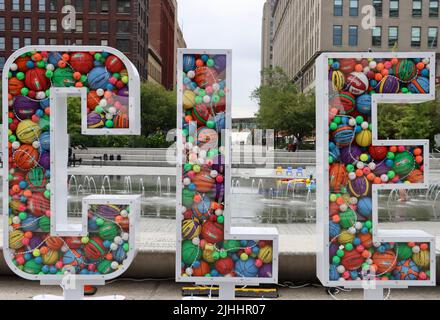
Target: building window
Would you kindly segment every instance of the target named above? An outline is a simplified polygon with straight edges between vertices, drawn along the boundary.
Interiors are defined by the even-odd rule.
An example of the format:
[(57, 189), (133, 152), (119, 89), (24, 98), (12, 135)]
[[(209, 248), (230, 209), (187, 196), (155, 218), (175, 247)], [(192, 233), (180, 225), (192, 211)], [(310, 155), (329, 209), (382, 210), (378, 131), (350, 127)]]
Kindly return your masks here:
[(430, 0), (429, 5), (429, 16), (432, 17), (438, 17), (439, 15), (439, 0)]
[(83, 32), (83, 20), (78, 19), (76, 20), (75, 31), (78, 32)]
[(343, 16), (343, 0), (334, 0), (334, 16)]
[(399, 17), (399, 0), (390, 0), (390, 7), (389, 16), (392, 17)]
[(129, 0), (118, 0), (117, 3), (117, 12), (120, 13), (130, 13), (131, 11), (131, 1)]
[(76, 40), (75, 44), (78, 45), (82, 45), (83, 44), (83, 40), (81, 39), (76, 39)]
[(46, 10), (46, 1), (44, 0), (39, 0), (39, 11), (45, 12)]
[(116, 47), (121, 51), (124, 52), (129, 52), (130, 50), (130, 40), (126, 39), (117, 39), (116, 43)]
[(4, 69), (3, 68), (5, 64), (5, 59), (6, 61), (5, 57), (0, 57), (0, 69)]
[(5, 49), (5, 37), (0, 37), (0, 50), (4, 51)]
[(101, 12), (106, 13), (110, 12), (109, 11), (109, 1), (107, 0), (101, 0)]
[(89, 32), (97, 32), (97, 20), (89, 20)]
[(349, 25), (349, 45), (352, 46), (357, 46), (358, 44), (358, 26), (351, 25), (350, 27)]
[(92, 45), (96, 45), (97, 44), (97, 40), (95, 39), (89, 39), (89, 44)]
[(373, 5), (375, 9), (376, 13), (376, 17), (382, 17), (383, 15), (383, 0), (373, 0)]
[(100, 32), (103, 33), (108, 33), (109, 29), (109, 22), (106, 20), (101, 20), (100, 27)]
[(69, 39), (64, 39), (63, 43), (65, 44), (63, 45), (71, 45), (71, 40)]
[(13, 0), (12, 3), (12, 10), (19, 11), (20, 9), (20, 1), (18, 0)]
[(119, 20), (117, 23), (117, 32), (120, 33), (130, 33), (130, 21), (126, 20)]
[(333, 45), (338, 46), (342, 45), (342, 26), (340, 25), (334, 25), (333, 28)]
[(89, 12), (97, 12), (97, 0), (90, 0), (89, 3)]
[(52, 32), (56, 32), (57, 30), (57, 19), (50, 19), (50, 31)]
[(45, 39), (43, 38), (38, 38), (38, 45), (45, 45), (46, 43)]
[(435, 48), (437, 47), (438, 39), (438, 27), (429, 27), (428, 32), (428, 47), (431, 48)]
[(421, 27), (412, 27), (411, 36), (411, 46), (414, 47), (420, 47), (421, 45)]
[(49, 10), (52, 11), (57, 11), (57, 0), (49, 0)]
[(50, 45), (56, 45), (57, 43), (57, 39), (53, 38), (52, 37), (49, 41)]
[(101, 46), (108, 46), (108, 40), (104, 39), (102, 40), (101, 41)]
[(41, 18), (37, 21), (39, 21), (38, 26), (38, 31), (45, 31), (46, 29), (46, 20), (43, 18)]
[(75, 4), (75, 8), (77, 12), (81, 12), (82, 14), (84, 5), (83, 3), (83, 0), (76, 0)]
[(5, 19), (4, 17), (0, 17), (0, 31), (5, 31)]
[(27, 11), (31, 11), (31, 0), (24, 0), (24, 10)]
[(388, 43), (389, 47), (394, 47), (396, 44), (398, 40), (398, 27), (392, 26), (394, 27), (389, 27), (388, 38)]
[(358, 16), (359, 1), (357, 0), (350, 0), (349, 5), (349, 15), (352, 16)]
[(5, 10), (5, 0), (0, 0), (0, 10)]
[(372, 31), (372, 45), (380, 47), (382, 44), (382, 28), (379, 26), (375, 27), (374, 27)]
[(12, 30), (15, 31), (19, 31), (20, 29), (20, 19), (18, 18), (12, 18)]
[(26, 31), (31, 31), (32, 26), (31, 19), (32, 18), (24, 18), (24, 26), (23, 30)]
[(24, 38), (24, 46), (28, 46), (32, 45), (32, 41), (31, 38)]
[(421, 17), (422, 15), (422, 0), (413, 0), (412, 11), (412, 16), (415, 17)]
[(14, 50), (18, 50), (20, 47), (20, 39), (16, 37), (12, 38), (12, 49)]

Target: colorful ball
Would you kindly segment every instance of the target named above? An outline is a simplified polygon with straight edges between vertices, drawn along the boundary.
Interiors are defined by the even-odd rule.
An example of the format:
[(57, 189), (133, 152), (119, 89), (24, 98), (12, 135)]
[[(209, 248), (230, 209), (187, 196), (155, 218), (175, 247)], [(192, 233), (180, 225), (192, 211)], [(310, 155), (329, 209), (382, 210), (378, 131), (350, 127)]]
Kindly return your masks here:
[(349, 251), (345, 250), (344, 255), (341, 259), (341, 264), (346, 268), (344, 269), (349, 270), (351, 271), (359, 269), (364, 261), (364, 260), (360, 253), (355, 250), (353, 250)]
[(202, 239), (204, 239), (209, 243), (215, 244), (224, 240), (224, 225), (217, 222), (209, 221), (205, 221), (202, 227), (201, 235), (200, 235)]
[(105, 66), (108, 71), (112, 73), (120, 73), (124, 67), (124, 65), (122, 61), (116, 56), (115, 55), (111, 55), (107, 57), (105, 64)]
[(428, 268), (430, 264), (430, 251), (428, 250), (421, 250), (417, 253), (414, 253), (412, 256), (412, 260), (413, 260), (415, 264), (421, 268)]
[(207, 193), (211, 191), (213, 188), (215, 181), (215, 179), (211, 177), (210, 172), (209, 170), (202, 170), (194, 176), (194, 178), (190, 181), (195, 184), (197, 192), (203, 193)]
[(250, 278), (258, 276), (257, 275), (259, 270), (257, 266), (255, 264), (255, 259), (251, 258), (250, 258), (246, 260), (240, 260), (242, 259), (237, 260), (235, 264), (235, 271), (238, 277), (246, 277)]
[(356, 98), (356, 108), (360, 113), (368, 115), (372, 112), (371, 111), (372, 99), (370, 94), (363, 94)]
[(110, 79), (111, 75), (104, 67), (98, 67), (100, 66), (96, 67), (90, 71), (87, 77), (88, 85), (89, 83), (90, 88), (96, 90), (101, 88), (105, 88)]
[(200, 126), (205, 126), (211, 114), (208, 108), (205, 104), (201, 104), (195, 106), (192, 111), (192, 115), (194, 120), (198, 122), (196, 123)]
[(45, 71), (44, 69), (36, 68), (32, 69), (31, 69), (26, 72), (25, 81), (26, 87), (34, 91), (46, 91), (50, 86), (50, 82), (46, 76)]
[(20, 80), (15, 77), (13, 77), (8, 80), (8, 93), (12, 95), (13, 96), (17, 96), (21, 94), (21, 91), (24, 87), (24, 82)]
[(13, 160), (17, 166), (19, 168), (25, 171), (28, 171), (38, 165), (39, 157), (40, 155), (38, 151), (33, 146), (26, 144), (22, 144), (13, 154)]
[(359, 214), (360, 214), (367, 219), (371, 217), (372, 213), (372, 199), (369, 197), (364, 197), (360, 199), (359, 198), (357, 205), (357, 210)]
[(408, 87), (411, 92), (417, 94), (426, 94), (430, 92), (430, 82), (428, 78), (424, 77), (418, 77), (414, 79), (413, 79), (409, 85)]
[(194, 108), (196, 104), (195, 99), (196, 96), (194, 92), (190, 90), (185, 90), (183, 96), (183, 106), (185, 110), (190, 110)]
[(195, 238), (199, 236), (201, 231), (201, 225), (199, 219), (195, 218), (191, 219), (187, 219), (182, 221), (182, 226), (181, 231), (182, 229), (182, 235), (183, 239), (191, 239)]
[(346, 74), (349, 73), (353, 72), (355, 70), (355, 66), (359, 63), (355, 60), (357, 59), (340, 59), (339, 62), (339, 70)]
[(73, 53), (70, 57), (70, 58), (69, 62), (74, 71), (79, 72), (82, 74), (86, 74), (93, 69), (94, 65), (94, 58), (90, 53), (84, 52), (76, 52), (78, 53)]
[(85, 243), (84, 250), (85, 256), (89, 259), (93, 260), (97, 260), (105, 255), (106, 251), (103, 242), (101, 238), (95, 236), (91, 238), (90, 237), (89, 243), (88, 241), (86, 245)]
[(188, 72), (196, 69), (196, 60), (194, 56), (192, 55), (184, 55), (183, 60), (183, 70), (186, 74)]
[(417, 69), (415, 63), (410, 59), (400, 59), (393, 67), (393, 73), (400, 81), (405, 82), (409, 82), (414, 79), (417, 75)]
[(202, 253), (201, 249), (197, 246), (193, 244), (191, 240), (184, 240), (182, 243), (182, 260), (185, 264), (186, 265), (191, 265), (196, 261), (200, 260)]
[(402, 178), (407, 177), (410, 173), (415, 167), (415, 160), (412, 154), (408, 151), (403, 151), (405, 152), (396, 153), (394, 160), (393, 169), (394, 172)]
[(362, 177), (357, 177), (353, 180), (349, 180), (348, 185), (348, 190), (351, 195), (358, 198), (365, 196), (368, 196), (371, 192), (370, 186), (370, 182), (368, 180), (365, 176), (360, 176)]
[(267, 264), (272, 262), (273, 256), (273, 251), (272, 246), (268, 245), (267, 245), (260, 249), (260, 250), (258, 254), (258, 260), (259, 258), (262, 262)]
[(398, 78), (389, 75), (384, 77), (375, 88), (377, 93), (395, 94), (399, 92), (400, 88), (400, 84)]
[(120, 206), (108, 204), (110, 205), (99, 205), (96, 209), (96, 214), (100, 217), (110, 220), (114, 220), (116, 216), (120, 215), (121, 210)]
[(27, 261), (24, 265), (23, 271), (29, 274), (37, 275), (41, 271), (42, 265), (41, 263), (37, 263), (34, 258), (31, 260)]
[(370, 146), (368, 150), (372, 158), (377, 161), (380, 161), (386, 158), (388, 152), (388, 148), (385, 146)]
[(30, 119), (36, 112), (39, 108), (39, 103), (36, 101), (20, 95), (15, 98), (13, 104), (13, 109), (14, 113), (19, 120), (21, 120)]
[(95, 128), (100, 128), (104, 127), (104, 118), (102, 115), (95, 112), (92, 112), (87, 115), (87, 124), (88, 128), (97, 129)]
[(329, 80), (331, 81), (333, 90), (336, 91), (341, 91), (343, 88), (345, 84), (345, 77), (343, 73), (341, 71), (332, 69), (329, 74)]
[(330, 101), (330, 105), (332, 108), (336, 108), (342, 114), (346, 114), (350, 113), (354, 111), (356, 100), (354, 95), (350, 92), (338, 92)]
[(390, 250), (387, 250), (387, 251), (383, 253), (379, 252), (375, 252), (372, 257), (373, 262), (377, 267), (376, 273), (381, 274), (385, 273), (392, 272), (396, 265), (397, 259), (397, 258), (394, 252)]
[(393, 275), (396, 280), (417, 280), (418, 278), (419, 273), (419, 269), (417, 265), (410, 259), (406, 259), (408, 260), (400, 261), (398, 262), (393, 272)]
[(76, 82), (73, 76), (74, 73), (72, 69), (68, 68), (56, 68), (51, 79), (54, 87), (74, 87)]
[(329, 178), (330, 182), (330, 190), (334, 192), (339, 192), (341, 188), (346, 186), (348, 181), (348, 177), (345, 165), (339, 163), (335, 163), (330, 166)]
[(354, 137), (354, 128), (350, 126), (342, 125), (332, 132), (332, 136), (335, 144), (339, 147), (345, 147), (349, 145), (353, 141)]
[(99, 235), (102, 239), (111, 241), (118, 235), (119, 231), (119, 229), (116, 223), (109, 221), (105, 221), (103, 225), (99, 228)]
[(23, 245), (22, 241), (24, 237), (24, 233), (22, 231), (18, 230), (14, 230), (10, 232), (9, 233), (9, 248), (12, 249), (17, 250), (24, 246)]
[(338, 239), (338, 243), (341, 244), (352, 243), (355, 237), (355, 235), (351, 233), (346, 230), (344, 230), (339, 234)]
[(371, 131), (367, 129), (368, 130), (363, 130), (357, 134), (356, 135), (356, 142), (359, 146), (363, 147), (367, 147), (371, 145), (372, 143), (372, 133)]
[(30, 120), (24, 120), (19, 123), (16, 131), (16, 135), (20, 142), (27, 144), (33, 144), (31, 143), (38, 139), (41, 133), (41, 130), (38, 124)]
[(411, 182), (412, 183), (423, 183), (424, 179), (424, 175), (423, 171), (422, 171), (418, 169), (415, 169), (411, 171), (407, 177), (407, 181)]
[(50, 249), (56, 251), (60, 249), (64, 244), (64, 242), (62, 238), (49, 236), (45, 241), (45, 245)]
[(234, 267), (234, 262), (231, 257), (225, 257), (227, 258), (218, 259), (215, 263), (215, 267), (218, 272), (223, 275), (225, 275), (229, 274), (233, 271)]
[(197, 84), (200, 88), (204, 89), (208, 86), (212, 86), (213, 84), (217, 82), (218, 76), (216, 70), (208, 67), (200, 67), (196, 69), (195, 79), (194, 77), (194, 79)]
[(356, 214), (353, 210), (349, 209), (349, 210), (340, 213), (340, 224), (343, 228), (347, 229), (351, 227), (356, 223), (357, 219)]
[(351, 93), (356, 96), (362, 95), (364, 93), (368, 90), (369, 86), (369, 81), (367, 77), (364, 73), (360, 72), (353, 72), (349, 74), (346, 80), (346, 84), (345, 88)]
[(32, 195), (31, 199), (29, 199), (28, 205), (28, 209), (34, 216), (39, 217), (45, 215), (46, 211), (50, 210), (50, 203), (49, 199), (46, 198), (43, 193), (35, 192)]
[(48, 265), (54, 265), (59, 259), (59, 252), (55, 250), (48, 250), (47, 253), (43, 254), (42, 257), (43, 264)]

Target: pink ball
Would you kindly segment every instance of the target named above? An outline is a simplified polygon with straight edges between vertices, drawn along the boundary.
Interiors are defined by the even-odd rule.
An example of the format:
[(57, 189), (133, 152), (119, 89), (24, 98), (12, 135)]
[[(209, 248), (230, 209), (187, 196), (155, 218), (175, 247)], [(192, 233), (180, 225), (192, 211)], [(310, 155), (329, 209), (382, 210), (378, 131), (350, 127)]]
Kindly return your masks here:
[(63, 265), (62, 261), (58, 261), (55, 265), (55, 266), (57, 269), (61, 269), (63, 266)]
[(116, 85), (117, 81), (118, 81), (115, 77), (111, 77), (109, 80), (109, 83), (113, 84), (111, 85)]
[(426, 280), (427, 278), (427, 276), (425, 272), (420, 272), (419, 275), (419, 279), (422, 280)]
[(217, 184), (218, 183), (222, 183), (224, 180), (223, 176), (219, 175), (216, 177)]
[(392, 65), (393, 64), (389, 61), (386, 61), (384, 64), (385, 68), (387, 69), (391, 69)]
[(50, 210), (46, 210), (45, 215), (48, 217), (52, 216), (51, 215), (51, 211)]
[(23, 265), (25, 262), (24, 257), (22, 256), (20, 256), (16, 258), (17, 264), (19, 265)]
[(26, 246), (29, 245), (30, 241), (30, 239), (28, 238), (23, 238), (22, 240), (22, 244)]
[(255, 262), (255, 266), (259, 268), (262, 267), (263, 263), (264, 262), (260, 259), (256, 259)]
[(368, 175), (371, 171), (369, 167), (364, 167), (363, 170), (364, 175)]
[(202, 239), (201, 239), (199, 244), (200, 248), (204, 249), (202, 248), (204, 248), (206, 244), (206, 240)]
[(405, 147), (403, 146), (398, 146), (398, 152), (404, 152), (405, 151)]
[(191, 170), (191, 172), (190, 170), (187, 174), (190, 179), (193, 179), (195, 176), (195, 172)]
[(249, 255), (252, 254), (252, 249), (250, 247), (246, 247), (245, 249), (245, 253)]
[(207, 86), (205, 90), (208, 95), (212, 95), (213, 91), (213, 90), (212, 86)]
[(359, 244), (356, 248), (356, 251), (360, 253), (361, 253), (365, 250), (364, 246), (360, 245)]
[(33, 115), (31, 118), (32, 121), (36, 123), (38, 123), (40, 119), (37, 115)]
[(350, 273), (347, 271), (345, 271), (342, 275), (343, 278), (346, 279), (350, 278)]

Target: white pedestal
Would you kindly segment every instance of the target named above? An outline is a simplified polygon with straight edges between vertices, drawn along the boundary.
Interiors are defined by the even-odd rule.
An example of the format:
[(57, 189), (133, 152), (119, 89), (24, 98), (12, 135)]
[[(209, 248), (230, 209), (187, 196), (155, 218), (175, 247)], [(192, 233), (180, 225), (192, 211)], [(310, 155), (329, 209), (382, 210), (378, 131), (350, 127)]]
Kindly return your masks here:
[(235, 285), (231, 283), (225, 283), (219, 285), (219, 299), (222, 300), (235, 300)]
[(364, 300), (383, 300), (384, 298), (384, 289), (382, 288), (376, 288), (374, 289), (364, 289)]

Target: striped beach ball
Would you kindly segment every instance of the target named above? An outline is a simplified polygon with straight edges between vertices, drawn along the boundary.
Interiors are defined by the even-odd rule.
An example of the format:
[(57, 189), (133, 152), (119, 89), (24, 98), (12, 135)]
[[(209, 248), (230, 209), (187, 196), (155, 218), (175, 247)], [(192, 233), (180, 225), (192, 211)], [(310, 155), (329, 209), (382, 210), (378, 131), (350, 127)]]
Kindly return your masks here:
[(347, 114), (355, 110), (355, 104), (356, 103), (354, 95), (352, 93), (345, 91), (344, 91), (335, 95), (330, 101), (330, 107), (338, 109), (341, 114)]
[(353, 72), (347, 77), (346, 82), (346, 89), (351, 93), (357, 96), (362, 94), (366, 92), (368, 90), (369, 86), (369, 81), (367, 77), (364, 73), (360, 72)]
[(199, 219), (194, 217), (195, 218), (183, 220), (182, 223), (182, 235), (183, 239), (187, 240), (189, 239), (190, 240), (199, 236), (201, 231), (201, 225)]
[(393, 73), (400, 81), (404, 82), (408, 82), (415, 78), (417, 75), (417, 69), (415, 63), (410, 59), (401, 59), (403, 60), (399, 60), (397, 64), (393, 66)]
[(345, 84), (345, 77), (343, 73), (341, 71), (332, 69), (329, 73), (329, 80), (331, 81), (333, 90), (336, 91), (341, 91), (343, 88)]
[(400, 89), (400, 84), (398, 79), (394, 76), (392, 76), (388, 75), (383, 78), (376, 87), (375, 89), (377, 93), (387, 93), (389, 94), (398, 93)]
[(428, 78), (424, 77), (416, 77), (418, 78), (412, 80), (408, 87), (409, 89), (412, 93), (421, 94), (426, 94), (430, 92), (430, 82)]
[(343, 147), (347, 146), (353, 141), (354, 137), (354, 131), (353, 127), (345, 125), (341, 125), (343, 126), (338, 127), (332, 134), (334, 142), (338, 147)]

